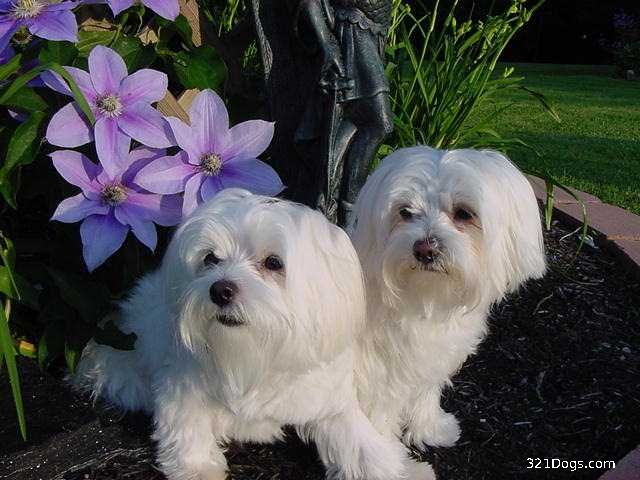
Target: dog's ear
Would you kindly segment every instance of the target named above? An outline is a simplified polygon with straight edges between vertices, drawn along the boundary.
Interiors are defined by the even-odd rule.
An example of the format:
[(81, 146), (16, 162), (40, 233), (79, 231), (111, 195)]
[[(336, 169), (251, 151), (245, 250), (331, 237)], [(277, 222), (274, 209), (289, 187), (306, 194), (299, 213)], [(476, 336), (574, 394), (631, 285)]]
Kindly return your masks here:
[(343, 230), (327, 221), (323, 214), (305, 207), (297, 206), (302, 213), (297, 222), (299, 238), (294, 247), (296, 251), (292, 257), (294, 264), (287, 274), (287, 281), (295, 297), (296, 309), (308, 324), (301, 325), (317, 353), (325, 359), (333, 357), (354, 341), (355, 337), (364, 324), (365, 309), (364, 284), (359, 259), (348, 236)]
[(486, 258), (491, 268), (488, 268), (501, 295), (515, 290), (527, 280), (533, 278), (539, 278), (544, 274), (546, 267), (540, 212), (534, 192), (529, 182), (519, 169), (512, 164), (504, 155), (494, 151), (484, 150), (481, 169), (486, 183), (492, 187), (485, 193), (493, 198), (485, 207), (495, 210), (486, 214), (493, 219), (492, 225), (485, 225)]

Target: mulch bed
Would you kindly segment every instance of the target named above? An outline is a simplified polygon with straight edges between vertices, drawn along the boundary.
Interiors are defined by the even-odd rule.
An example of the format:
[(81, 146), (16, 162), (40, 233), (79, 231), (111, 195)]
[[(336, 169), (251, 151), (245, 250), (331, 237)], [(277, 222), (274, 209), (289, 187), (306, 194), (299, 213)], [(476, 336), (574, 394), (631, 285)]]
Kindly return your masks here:
[[(575, 479), (596, 479), (604, 470), (527, 469), (528, 458), (575, 460), (618, 460), (640, 443), (640, 281), (627, 273), (621, 262), (598, 248), (585, 247), (575, 262), (576, 236), (557, 224), (546, 236), (550, 269), (545, 278), (535, 282), (497, 307), (491, 321), (491, 334), (454, 380), (453, 388), (446, 393), (445, 409), (456, 413), (464, 430), (459, 445), (448, 449), (431, 449), (426, 456), (442, 480)], [(78, 480), (161, 480), (165, 478), (154, 468), (149, 420), (141, 416), (122, 416), (103, 408), (93, 408), (88, 401), (71, 393), (54, 374), (42, 374), (31, 361), (20, 362), (30, 440), (26, 445), (19, 439), (9, 390), (4, 374), (0, 381), (0, 477), (15, 480), (57, 479)], [(321, 480), (325, 475), (313, 448), (305, 445), (290, 433), (286, 442), (268, 446), (230, 446), (228, 456), (233, 480)]]

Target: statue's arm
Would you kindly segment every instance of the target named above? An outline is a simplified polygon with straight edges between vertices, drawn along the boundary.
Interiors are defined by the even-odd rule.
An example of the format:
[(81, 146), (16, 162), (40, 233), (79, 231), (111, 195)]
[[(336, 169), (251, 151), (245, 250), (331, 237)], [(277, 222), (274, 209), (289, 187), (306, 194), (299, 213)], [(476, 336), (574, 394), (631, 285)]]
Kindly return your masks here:
[(344, 76), (344, 70), (339, 46), (331, 26), (332, 21), (328, 18), (329, 12), (326, 4), (324, 0), (299, 0), (295, 14), (296, 29), (299, 37), (302, 41), (309, 40), (304, 43), (311, 43), (319, 49), (323, 57), (323, 76), (330, 71), (339, 76)]

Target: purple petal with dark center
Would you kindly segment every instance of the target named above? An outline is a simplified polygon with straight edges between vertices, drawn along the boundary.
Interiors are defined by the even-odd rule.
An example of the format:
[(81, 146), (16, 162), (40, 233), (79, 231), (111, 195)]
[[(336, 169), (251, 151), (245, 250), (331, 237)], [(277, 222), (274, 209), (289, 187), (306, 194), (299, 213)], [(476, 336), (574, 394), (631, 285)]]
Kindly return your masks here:
[(142, 69), (130, 75), (123, 80), (120, 89), (120, 97), (122, 102), (130, 105), (139, 101), (150, 103), (159, 101), (166, 95), (167, 91), (168, 79), (166, 74), (152, 69)]
[(106, 215), (92, 215), (86, 218), (81, 225), (80, 230), (81, 238), (83, 246), (83, 256), (88, 269), (90, 272), (99, 266), (121, 247), (129, 231), (129, 227), (122, 224), (114, 218), (113, 213)]
[(78, 42), (77, 35), (78, 28), (75, 16), (71, 11), (65, 10), (58, 10), (56, 11), (44, 11), (37, 16), (26, 21), (29, 31), (34, 35), (48, 40)]
[(118, 128), (118, 123), (114, 118), (102, 117), (96, 121), (94, 129), (95, 141), (98, 158), (106, 173), (113, 179), (122, 174), (126, 168), (130, 145), (130, 138)]
[(48, 142), (54, 145), (64, 147), (77, 147), (86, 144), (93, 140), (93, 135), (91, 129), (82, 112), (75, 102), (71, 102), (56, 112), (49, 122), (46, 133), (46, 138)]
[(200, 149), (196, 140), (195, 133), (190, 126), (175, 117), (166, 117), (165, 119), (169, 124), (178, 146), (188, 154), (188, 161), (194, 165), (199, 165), (199, 160), (203, 153)]
[(189, 112), (190, 120), (193, 133), (201, 154), (215, 153), (219, 153), (218, 149), (223, 147), (228, 130), (229, 123), (228, 114), (223, 101), (216, 93), (211, 90), (204, 90), (195, 97)]
[(0, 15), (0, 51), (3, 51), (8, 45), (13, 35), (19, 26), (19, 22), (11, 15)]
[[(88, 73), (78, 68), (69, 66), (64, 66), (65, 70), (70, 74), (77, 84), (89, 104), (94, 104), (97, 94), (94, 88)], [(42, 73), (40, 77), (46, 86), (54, 90), (59, 93), (71, 96), (73, 95), (66, 82), (60, 75), (52, 71), (49, 70)]]
[(97, 214), (102, 215), (107, 215), (110, 206), (101, 204), (98, 200), (90, 200), (82, 193), (75, 196), (70, 197), (62, 201), (58, 206), (51, 219), (57, 221), (65, 223), (75, 223), (91, 215)]
[(197, 171), (192, 165), (186, 163), (187, 155), (185, 152), (180, 152), (176, 155), (159, 158), (150, 163), (140, 170), (132, 182), (149, 191), (160, 194), (171, 194), (183, 192), (187, 182), (190, 177), (194, 175)]
[(129, 208), (126, 202), (114, 209), (114, 213), (117, 220), (122, 224), (131, 226), (132, 230), (137, 239), (151, 250), (154, 251), (157, 243), (157, 234), (156, 229), (153, 223), (138, 216), (136, 212), (135, 208)]
[(158, 111), (146, 103), (139, 102), (126, 107), (125, 111), (118, 119), (118, 125), (124, 132), (132, 138), (147, 146), (158, 148), (165, 148), (173, 145), (173, 137), (169, 125)]
[(205, 176), (200, 189), (200, 195), (203, 201), (209, 200), (212, 198), (224, 188), (221, 182), (220, 177), (216, 176)]
[(61, 150), (53, 152), (49, 155), (53, 162), (54, 167), (67, 182), (73, 185), (80, 187), (86, 196), (100, 191), (100, 187), (96, 180), (101, 171), (100, 167), (91, 161), (81, 153), (69, 150)]
[(166, 19), (171, 21), (175, 20), (179, 13), (179, 5), (178, 0), (142, 0), (143, 4), (148, 7), (162, 17)]
[(185, 217), (194, 211), (197, 206), (200, 202), (200, 188), (205, 176), (201, 173), (197, 173), (188, 180), (185, 186), (182, 209), (183, 213), (183, 217)]
[(95, 89), (98, 94), (118, 94), (122, 80), (127, 77), (127, 69), (124, 61), (115, 51), (102, 45), (98, 45), (91, 50), (88, 62), (91, 79)]
[(222, 184), (226, 188), (243, 188), (262, 195), (275, 196), (283, 190), (284, 186), (275, 170), (267, 164), (256, 159), (252, 159), (225, 165), (221, 179)]
[(106, 2), (109, 6), (115, 16), (124, 10), (132, 6), (135, 0), (107, 0)]
[(222, 157), (228, 162), (239, 161), (256, 158), (266, 150), (272, 140), (274, 133), (274, 123), (261, 120), (249, 120), (236, 125), (229, 130), (225, 146), (221, 153)]

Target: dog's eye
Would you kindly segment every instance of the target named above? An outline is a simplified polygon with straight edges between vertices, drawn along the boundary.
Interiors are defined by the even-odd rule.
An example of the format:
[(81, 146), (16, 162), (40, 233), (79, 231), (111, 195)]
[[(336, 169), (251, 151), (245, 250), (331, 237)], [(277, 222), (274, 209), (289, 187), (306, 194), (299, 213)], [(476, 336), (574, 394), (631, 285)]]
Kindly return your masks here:
[(404, 207), (399, 210), (399, 212), (400, 216), (405, 220), (409, 220), (413, 218), (413, 214), (408, 208)]
[(217, 265), (220, 261), (220, 260), (213, 252), (209, 252), (205, 257), (203, 261), (204, 265), (207, 266)]
[(462, 208), (457, 208), (454, 213), (454, 218), (456, 221), (465, 222), (473, 219), (473, 212), (472, 214), (469, 210)]
[(277, 256), (275, 255), (269, 255), (264, 261), (264, 265), (266, 269), (274, 271), (278, 271), (283, 269), (284, 267), (282, 260)]

